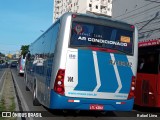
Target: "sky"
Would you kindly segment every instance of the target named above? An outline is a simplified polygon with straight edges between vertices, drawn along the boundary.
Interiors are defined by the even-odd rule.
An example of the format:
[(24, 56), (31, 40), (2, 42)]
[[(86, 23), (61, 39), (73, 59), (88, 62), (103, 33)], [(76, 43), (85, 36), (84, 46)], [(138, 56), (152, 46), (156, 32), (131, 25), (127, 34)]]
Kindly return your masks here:
[(41, 31), (44, 31), (48, 29), (52, 24), (53, 18), (53, 0), (0, 0), (0, 52), (6, 54), (13, 54), (20, 50), (21, 46), (24, 45), (28, 45), (32, 43), (34, 41), (44, 32)]

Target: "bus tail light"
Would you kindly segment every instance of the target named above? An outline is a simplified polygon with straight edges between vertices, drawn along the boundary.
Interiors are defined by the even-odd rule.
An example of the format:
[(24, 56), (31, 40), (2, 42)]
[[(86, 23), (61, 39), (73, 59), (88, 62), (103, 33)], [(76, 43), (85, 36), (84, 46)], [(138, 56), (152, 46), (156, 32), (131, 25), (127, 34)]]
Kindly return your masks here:
[(77, 15), (76, 14), (72, 14), (72, 18), (76, 18)]
[(133, 25), (131, 25), (131, 28), (134, 29), (136, 27)]
[(59, 69), (58, 71), (54, 85), (54, 91), (59, 94), (64, 95), (64, 90), (65, 92), (64, 87), (64, 82), (65, 70), (63, 69)]
[(20, 65), (20, 70), (22, 70), (22, 65)]
[(135, 93), (136, 79), (136, 77), (134, 76), (132, 76), (131, 86), (130, 91), (128, 97), (128, 99), (134, 98), (135, 97), (134, 93)]

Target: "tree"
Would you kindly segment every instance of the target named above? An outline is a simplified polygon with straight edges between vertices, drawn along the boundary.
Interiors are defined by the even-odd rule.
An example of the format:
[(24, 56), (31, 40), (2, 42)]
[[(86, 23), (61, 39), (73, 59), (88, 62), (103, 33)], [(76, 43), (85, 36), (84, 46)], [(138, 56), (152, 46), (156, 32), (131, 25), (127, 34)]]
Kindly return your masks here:
[(4, 54), (0, 52), (0, 57), (5, 57), (5, 54)]
[(29, 49), (29, 45), (22, 45), (21, 48), (22, 52), (21, 50), (21, 55), (25, 55), (28, 51)]

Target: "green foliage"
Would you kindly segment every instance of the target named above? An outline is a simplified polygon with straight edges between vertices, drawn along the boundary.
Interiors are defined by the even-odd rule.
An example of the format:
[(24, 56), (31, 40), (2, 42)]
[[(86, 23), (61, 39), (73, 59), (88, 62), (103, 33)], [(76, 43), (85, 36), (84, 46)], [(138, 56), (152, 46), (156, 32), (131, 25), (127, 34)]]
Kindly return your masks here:
[(21, 50), (21, 55), (25, 55), (28, 51), (29, 47), (29, 45), (22, 45), (21, 48), (22, 52)]
[(0, 52), (0, 57), (5, 57), (5, 54), (4, 54)]
[(0, 101), (0, 111), (6, 111), (5, 102), (4, 98), (3, 97)]

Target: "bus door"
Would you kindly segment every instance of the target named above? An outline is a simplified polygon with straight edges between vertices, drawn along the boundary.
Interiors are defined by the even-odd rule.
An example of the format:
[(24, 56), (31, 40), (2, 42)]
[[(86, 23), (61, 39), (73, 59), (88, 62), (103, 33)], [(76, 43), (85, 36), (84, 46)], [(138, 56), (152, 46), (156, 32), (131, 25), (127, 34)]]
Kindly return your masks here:
[(141, 55), (139, 55), (138, 59), (139, 57), (138, 69), (136, 85), (136, 96), (135, 103), (139, 105), (146, 106), (154, 106), (156, 105), (158, 82), (158, 53), (152, 52), (154, 53), (150, 53)]

